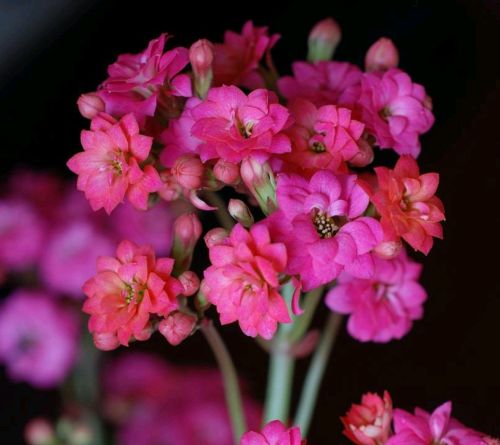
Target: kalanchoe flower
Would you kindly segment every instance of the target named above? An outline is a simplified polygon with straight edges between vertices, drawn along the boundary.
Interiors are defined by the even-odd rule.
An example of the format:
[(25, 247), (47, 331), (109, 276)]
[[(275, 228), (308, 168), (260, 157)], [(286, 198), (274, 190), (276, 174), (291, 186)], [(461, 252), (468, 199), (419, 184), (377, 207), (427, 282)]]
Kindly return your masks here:
[(223, 86), (210, 89), (206, 100), (192, 109), (191, 113), (195, 121), (191, 131), (194, 136), (202, 141), (199, 150), (202, 161), (221, 158), (229, 162), (238, 163), (250, 155), (262, 161), (268, 158), (272, 154), (276, 154), (289, 152), (291, 148), (289, 139), (283, 132), (291, 123), (288, 110), (279, 104), (276, 95), (268, 90), (260, 89), (252, 91), (248, 96), (235, 86)]
[(356, 66), (346, 62), (336, 62), (324, 61), (315, 63), (299, 62), (292, 63), (293, 76), (285, 76), (278, 80), (278, 87), (281, 94), (289, 100), (296, 98), (301, 98), (306, 99), (312, 102), (317, 106), (332, 105), (352, 107), (356, 102), (359, 96), (359, 88), (362, 76), (361, 70)]
[(24, 437), (26, 441), (29, 445), (44, 445), (56, 443), (57, 440), (56, 433), (52, 425), (48, 420), (41, 418), (36, 418), (29, 421), (25, 428), (24, 433)]
[(399, 155), (408, 154), (416, 158), (420, 152), (420, 145), (419, 136), (429, 130), (434, 122), (434, 117), (431, 111), (430, 101), (427, 96), (424, 87), (413, 82), (407, 74), (395, 67), (385, 72), (371, 72), (364, 75), (361, 84), (361, 92), (358, 104), (362, 120), (371, 134), (375, 137), (377, 145), (381, 148), (393, 148)]
[(317, 23), (312, 29), (308, 38), (308, 59), (310, 62), (327, 61), (331, 59), (341, 39), (341, 29), (337, 22), (332, 18), (327, 18)]
[(344, 270), (356, 276), (367, 278), (372, 277), (374, 265), (370, 251), (382, 241), (382, 230), (378, 221), (373, 218), (361, 216), (368, 205), (368, 196), (356, 182), (356, 175), (337, 175), (327, 170), (319, 170), (308, 180), (298, 175), (281, 175), (278, 180), (277, 194), (279, 210), (268, 217), (266, 221), (274, 238), (285, 243), (288, 253), (287, 273), (291, 275), (299, 275), (304, 289), (309, 290), (333, 280)]
[(250, 210), (246, 204), (242, 201), (237, 199), (230, 199), (228, 206), (228, 210), (231, 216), (245, 227), (250, 227), (254, 223), (254, 219), (252, 214)]
[(182, 294), (185, 296), (191, 296), (197, 292), (200, 286), (200, 281), (198, 277), (195, 272), (189, 271), (184, 271), (178, 278), (182, 285), (183, 286), (183, 290)]
[(276, 186), (274, 174), (268, 162), (262, 163), (252, 157), (244, 159), (241, 165), (241, 177), (250, 194), (254, 197), (264, 213), (267, 215), (277, 208), (276, 195)]
[(488, 444), (483, 439), (481, 434), (464, 426), (451, 416), (452, 405), (450, 401), (438, 407), (432, 414), (418, 408), (415, 410), (415, 414), (413, 415), (403, 410), (397, 409), (394, 412), (394, 435), (388, 440), (387, 445), (485, 445)]
[(365, 59), (365, 68), (367, 72), (372, 71), (384, 71), (398, 66), (399, 60), (399, 54), (397, 49), (392, 40), (383, 37), (381, 38), (371, 45), (366, 54)]
[(270, 51), (280, 38), (279, 34), (269, 35), (267, 27), (255, 27), (251, 20), (244, 24), (241, 35), (229, 30), (225, 32), (223, 44), (215, 44), (215, 57), (213, 66), (214, 72), (214, 83), (216, 86), (225, 85), (236, 85), (251, 89), (264, 87), (264, 82), (258, 71), (259, 65), (262, 59), (266, 55), (270, 60)]
[(209, 41), (205, 39), (200, 39), (191, 46), (189, 52), (189, 58), (193, 70), (195, 90), (199, 97), (204, 98), (210, 86), (213, 76), (212, 65), (215, 53), (213, 44)]
[(63, 381), (75, 361), (78, 343), (79, 321), (76, 315), (62, 308), (60, 304), (50, 295), (38, 292), (19, 289), (10, 295), (0, 308), (0, 359), (7, 367), (7, 374), (16, 381), (25, 381), (37, 387), (46, 388), (54, 387)]
[(385, 167), (375, 167), (378, 183), (377, 190), (367, 184), (362, 185), (369, 194), (372, 201), (381, 217), (381, 223), (384, 230), (386, 241), (398, 241), (400, 236), (411, 246), (427, 255), (433, 246), (433, 236), (442, 240), (443, 234), (441, 223), (445, 218), (443, 205), (440, 199), (435, 196), (439, 181), (439, 175), (435, 173), (420, 174), (417, 162), (410, 156), (401, 156), (392, 171)]
[(77, 99), (77, 104), (80, 114), (84, 117), (88, 119), (92, 119), (100, 113), (105, 111), (105, 105), (103, 100), (95, 93), (86, 93), (88, 94), (83, 94)]
[(226, 161), (222, 159), (219, 159), (214, 166), (213, 171), (215, 178), (225, 184), (233, 185), (237, 184), (240, 180), (240, 170), (237, 164), (232, 163)]
[(199, 219), (195, 213), (186, 213), (179, 216), (174, 223), (174, 240), (172, 254), (176, 261), (175, 270), (180, 273), (188, 269), (191, 263), (194, 249), (202, 233), (202, 226)]
[(90, 131), (82, 130), (81, 139), (84, 151), (76, 154), (68, 161), (67, 165), (74, 173), (78, 174), (77, 188), (84, 192), (93, 210), (104, 208), (108, 214), (127, 196), (130, 202), (136, 207), (143, 210), (147, 209), (148, 198), (150, 193), (158, 191), (163, 184), (155, 168), (149, 164), (142, 168), (139, 164), (146, 160), (151, 150), (152, 138), (139, 133), (139, 127), (136, 119), (132, 113), (121, 118), (118, 122), (109, 116), (99, 115), (92, 120)]
[(383, 398), (373, 393), (368, 393), (363, 395), (360, 405), (353, 404), (350, 409), (341, 420), (345, 428), (343, 432), (354, 443), (360, 445), (381, 445), (385, 444), (389, 436), (391, 426), (392, 414), (392, 402), (389, 393), (385, 390)]
[(171, 171), (171, 173), (179, 184), (183, 187), (189, 190), (197, 189), (202, 186), (202, 181), (205, 169), (199, 157), (192, 155), (182, 155), (175, 161)]
[(267, 228), (261, 224), (253, 225), (248, 232), (239, 223), (232, 229), (230, 235), (216, 244), (209, 247), (211, 266), (205, 270), (205, 284), (204, 289), (207, 299), (216, 306), (220, 316), (221, 323), (226, 324), (238, 321), (242, 330), (246, 335), (254, 337), (258, 335), (266, 339), (271, 339), (277, 328), (277, 322), (286, 323), (291, 321), (287, 306), (283, 298), (279, 293), (279, 275), (284, 271), (287, 260), (285, 245), (272, 242)]
[(425, 290), (418, 282), (422, 267), (408, 258), (403, 250), (398, 258), (390, 260), (384, 260), (374, 256), (374, 276), (369, 279), (362, 279), (343, 273), (339, 276), (337, 286), (330, 290), (326, 298), (326, 303), (332, 310), (344, 314), (350, 314), (348, 325), (348, 331), (355, 338), (361, 341), (387, 342), (393, 339), (400, 339), (410, 331), (414, 320), (422, 318), (423, 312), (422, 306), (427, 297)]
[(289, 107), (295, 123), (288, 131), (292, 144), (292, 152), (281, 157), (286, 161), (304, 169), (326, 169), (337, 170), (344, 161), (349, 161), (360, 154), (360, 140), (364, 127), (362, 123), (352, 119), (350, 110), (332, 105), (328, 105), (317, 108), (313, 103), (302, 99), (296, 99)]
[(158, 328), (161, 333), (171, 345), (176, 346), (180, 344), (183, 341), (192, 333), (197, 321), (196, 317), (179, 311), (175, 311), (167, 316), (165, 319), (160, 322)]
[(129, 241), (122, 241), (118, 247), (116, 257), (99, 257), (97, 263), (97, 275), (90, 279), (84, 284), (83, 289), (88, 298), (84, 304), (83, 311), (91, 315), (89, 322), (89, 330), (93, 334), (97, 346), (103, 347), (103, 339), (111, 350), (120, 344), (127, 345), (132, 338), (139, 340), (145, 340), (151, 335), (150, 314), (167, 315), (178, 307), (177, 295), (183, 292), (183, 286), (179, 281), (171, 276), (174, 260), (169, 258), (156, 258), (151, 246), (144, 246), (140, 247)]
[(299, 427), (295, 427), (287, 428), (280, 420), (274, 420), (265, 425), (260, 432), (250, 431), (244, 434), (241, 439), (240, 445), (305, 445), (306, 441), (302, 437)]

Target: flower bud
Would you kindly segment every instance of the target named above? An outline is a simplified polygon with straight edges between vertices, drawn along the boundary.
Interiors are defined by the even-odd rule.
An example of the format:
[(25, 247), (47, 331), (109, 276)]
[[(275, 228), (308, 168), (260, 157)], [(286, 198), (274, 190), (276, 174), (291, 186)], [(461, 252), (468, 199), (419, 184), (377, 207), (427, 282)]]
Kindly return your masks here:
[(215, 165), (213, 169), (214, 175), (216, 179), (226, 184), (230, 185), (234, 184), (238, 182), (240, 176), (239, 169), (237, 165), (226, 161), (220, 158)]
[(192, 155), (184, 155), (177, 158), (171, 170), (171, 173), (180, 185), (189, 190), (197, 189), (201, 187), (203, 174), (204, 174), (204, 166), (199, 157)]
[(197, 311), (202, 313), (206, 311), (211, 305), (211, 304), (206, 297), (206, 296), (208, 292), (208, 287), (206, 283), (206, 280), (202, 279), (199, 292), (196, 294), (195, 299), (195, 306)]
[(258, 162), (255, 158), (250, 157), (242, 161), (240, 171), (243, 181), (252, 195), (255, 197), (264, 214), (268, 215), (277, 208), (276, 193), (276, 185), (273, 172), (267, 162), (263, 163)]
[(167, 316), (163, 321), (161, 321), (158, 328), (160, 332), (167, 340), (171, 345), (175, 346), (179, 344), (191, 334), (196, 325), (196, 317), (177, 311), (175, 311)]
[(99, 349), (104, 351), (108, 351), (116, 349), (120, 344), (115, 334), (111, 333), (96, 333), (92, 335), (95, 346)]
[(308, 40), (308, 60), (312, 62), (322, 61), (331, 59), (335, 50), (341, 39), (341, 30), (336, 21), (332, 18), (326, 18), (315, 25), (310, 32)]
[(181, 293), (185, 296), (191, 296), (195, 294), (199, 288), (200, 284), (200, 281), (198, 277), (195, 272), (189, 271), (184, 271), (178, 278), (185, 290)]
[(362, 139), (359, 142), (359, 151), (354, 157), (349, 160), (349, 164), (355, 167), (363, 167), (368, 165), (372, 163), (374, 159), (374, 153), (372, 147), (366, 140)]
[(188, 269), (191, 263), (193, 251), (196, 244), (202, 233), (202, 226), (196, 214), (192, 213), (185, 213), (177, 218), (174, 223), (174, 239), (172, 253), (175, 260), (174, 274), (177, 275)]
[(200, 39), (191, 46), (189, 52), (189, 57), (191, 65), (193, 69), (195, 90), (200, 98), (204, 98), (210, 86), (213, 77), (212, 66), (215, 53), (213, 44), (209, 41), (205, 39)]
[(207, 232), (204, 238), (205, 243), (208, 248), (210, 248), (217, 245), (223, 244), (224, 240), (228, 237), (228, 233), (225, 229), (221, 228), (214, 228)]
[(78, 108), (81, 115), (87, 119), (91, 119), (101, 112), (104, 112), (105, 108), (105, 103), (97, 94), (93, 93), (86, 93), (88, 94), (83, 94), (78, 98), (77, 103)]
[(376, 41), (368, 50), (365, 57), (365, 69), (367, 72), (374, 71), (385, 71), (391, 68), (397, 67), (399, 62), (399, 53), (393, 42), (389, 39), (383, 37)]
[(54, 430), (51, 424), (46, 420), (41, 418), (37, 418), (32, 420), (26, 425), (24, 433), (26, 442), (30, 445), (48, 445), (53, 444), (56, 438)]
[(402, 248), (402, 244), (401, 241), (384, 241), (374, 248), (374, 251), (380, 258), (388, 260), (396, 257), (399, 255)]
[(230, 214), (235, 220), (239, 222), (245, 227), (250, 227), (254, 222), (254, 218), (251, 212), (246, 204), (242, 201), (238, 199), (230, 199), (228, 206), (228, 210)]
[(178, 199), (182, 192), (182, 188), (177, 182), (174, 176), (166, 170), (160, 173), (160, 177), (163, 183), (162, 188), (158, 191), (158, 195), (163, 199), (168, 202), (174, 201)]

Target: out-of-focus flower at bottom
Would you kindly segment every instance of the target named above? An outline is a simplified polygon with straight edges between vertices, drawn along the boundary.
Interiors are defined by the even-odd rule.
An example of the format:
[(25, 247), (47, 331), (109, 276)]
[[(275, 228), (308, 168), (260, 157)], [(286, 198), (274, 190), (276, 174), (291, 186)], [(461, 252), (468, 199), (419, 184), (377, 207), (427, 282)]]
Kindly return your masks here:
[(274, 420), (265, 425), (260, 433), (255, 431), (249, 431), (242, 436), (241, 445), (306, 445), (305, 439), (302, 439), (300, 428), (296, 427), (287, 428), (280, 420)]

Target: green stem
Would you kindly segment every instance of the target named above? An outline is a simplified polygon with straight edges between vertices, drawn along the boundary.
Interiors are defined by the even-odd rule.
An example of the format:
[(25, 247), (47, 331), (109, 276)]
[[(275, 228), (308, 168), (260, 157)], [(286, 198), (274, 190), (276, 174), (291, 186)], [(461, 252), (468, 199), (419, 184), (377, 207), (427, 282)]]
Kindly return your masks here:
[(207, 192), (205, 196), (208, 203), (212, 206), (218, 208), (215, 212), (217, 218), (222, 227), (229, 231), (231, 230), (235, 223), (235, 222), (229, 213), (227, 209), (227, 205), (217, 192)]
[(316, 350), (312, 358), (302, 391), (298, 408), (294, 424), (300, 426), (302, 435), (306, 436), (309, 429), (319, 390), (333, 345), (342, 321), (342, 316), (336, 313), (331, 313), (328, 319)]
[(324, 290), (324, 286), (321, 286), (307, 293), (302, 299), (304, 303), (303, 308), (303, 314), (298, 317), (296, 317), (290, 337), (290, 341), (293, 343), (301, 340), (308, 329), (310, 325), (316, 309), (321, 299)]
[(227, 406), (231, 421), (234, 441), (235, 445), (239, 443), (241, 437), (246, 430), (246, 422), (242, 402), (241, 394), (236, 370), (228, 351), (220, 335), (211, 321), (204, 321), (201, 325), (201, 330), (204, 335), (214, 354), (223, 377), (226, 401)]

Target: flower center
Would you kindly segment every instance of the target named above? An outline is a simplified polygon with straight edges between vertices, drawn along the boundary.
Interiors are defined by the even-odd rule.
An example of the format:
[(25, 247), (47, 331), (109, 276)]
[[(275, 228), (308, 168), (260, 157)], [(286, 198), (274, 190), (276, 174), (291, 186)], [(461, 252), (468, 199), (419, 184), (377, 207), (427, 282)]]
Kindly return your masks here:
[(385, 121), (389, 120), (388, 119), (392, 114), (388, 106), (387, 106), (383, 108), (379, 111), (379, 116)]
[(125, 283), (125, 289), (121, 292), (124, 298), (127, 305), (132, 303), (137, 304), (141, 303), (145, 292), (145, 288), (139, 284), (135, 282), (131, 283)]
[(243, 138), (247, 139), (251, 137), (254, 125), (254, 122), (248, 121), (250, 122), (244, 123), (238, 120), (236, 125), (240, 133)]
[(117, 157), (111, 161), (111, 166), (115, 172), (119, 175), (123, 174), (122, 161)]
[(340, 221), (338, 217), (328, 215), (324, 212), (322, 212), (316, 209), (312, 215), (312, 221), (315, 227), (317, 232), (322, 239), (331, 238), (336, 234), (340, 227)]
[(325, 146), (322, 142), (316, 141), (310, 145), (310, 150), (315, 153), (322, 153), (326, 151), (326, 147)]

